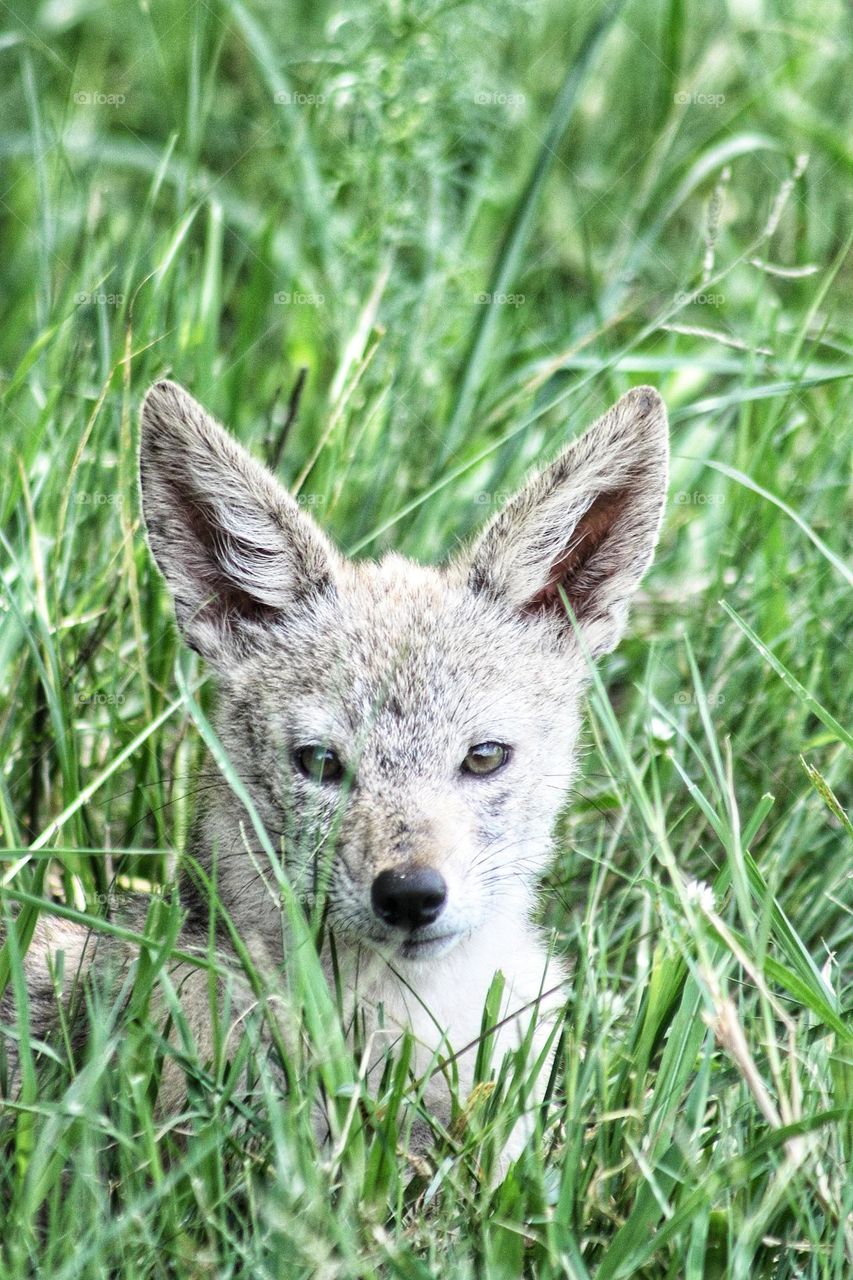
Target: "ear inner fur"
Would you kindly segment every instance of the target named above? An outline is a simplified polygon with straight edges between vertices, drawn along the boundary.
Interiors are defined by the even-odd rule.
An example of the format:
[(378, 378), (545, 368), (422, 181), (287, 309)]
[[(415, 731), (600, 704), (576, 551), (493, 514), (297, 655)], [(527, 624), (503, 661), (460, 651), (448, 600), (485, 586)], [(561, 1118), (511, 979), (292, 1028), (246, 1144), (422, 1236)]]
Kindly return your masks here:
[(564, 591), (576, 616), (580, 619), (584, 616), (585, 608), (602, 575), (591, 564), (623, 511), (628, 495), (626, 490), (604, 493), (595, 498), (576, 526), (571, 543), (553, 565), (548, 581), (521, 610), (527, 615), (545, 611), (564, 612), (560, 589)]
[(211, 547), (211, 559), (206, 561), (200, 557), (196, 572), (199, 582), (209, 586), (209, 594), (196, 608), (194, 617), (199, 618), (207, 610), (213, 615), (225, 617), (236, 615), (250, 622), (272, 622), (280, 613), (280, 609), (263, 601), (240, 585), (227, 568), (228, 563), (250, 552), (254, 557), (275, 562), (275, 553), (260, 547), (252, 546), (230, 533), (223, 532), (218, 526), (211, 508), (201, 499), (184, 502), (186, 523), (200, 544)]
[(334, 550), (322, 532), (269, 473), (178, 385), (161, 381), (150, 390), (143, 406), (140, 458), (142, 505), (152, 551), (173, 593), (178, 621), (188, 643), (216, 665), (253, 651), (266, 631), (311, 596), (333, 591)]
[(547, 616), (567, 621), (560, 591), (564, 591), (583, 630), (590, 652), (596, 657), (616, 646), (624, 628), (629, 602), (652, 557), (659, 530), (666, 493), (668, 448), (666, 413), (662, 400), (652, 388), (642, 387), (630, 391), (546, 468), (531, 478), (488, 523), (470, 550), (456, 560), (471, 593), (486, 594), (524, 618)]

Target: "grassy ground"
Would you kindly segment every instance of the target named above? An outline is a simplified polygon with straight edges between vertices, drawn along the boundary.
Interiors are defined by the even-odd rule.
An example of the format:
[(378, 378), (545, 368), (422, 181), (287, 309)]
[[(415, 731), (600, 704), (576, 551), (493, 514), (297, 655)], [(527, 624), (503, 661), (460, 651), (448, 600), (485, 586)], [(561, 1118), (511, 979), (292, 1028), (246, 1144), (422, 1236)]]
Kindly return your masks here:
[[(4, 1277), (309, 1276), (660, 1278), (848, 1278), (853, 1267), (851, 960), (853, 956), (850, 801), (851, 607), (849, 551), (851, 122), (846, 18), (841, 4), (630, 2), (619, 12), (561, 4), (317, 3), (86, 4), (21, 4), (0, 44), (3, 254), (0, 266), (0, 691), (0, 881), (5, 914), (39, 898), (105, 929), (113, 877), (163, 880), (188, 831), (202, 746), (185, 690), (204, 674), (180, 652), (164, 591), (141, 539), (134, 473), (137, 403), (152, 378), (170, 371), (278, 469), (346, 548), (437, 558), (486, 517), (494, 501), (632, 383), (652, 381), (671, 405), (675, 461), (666, 531), (625, 644), (604, 666), (590, 702), (582, 782), (566, 815), (543, 913), (575, 968), (549, 1106), (535, 1147), (494, 1191), (478, 1178), (523, 1084), (523, 1063), (471, 1112), (419, 1181), (395, 1151), (394, 1090), (405, 1086), (404, 1065), (390, 1066), (381, 1101), (318, 1156), (306, 1115), (320, 1082), (337, 1089), (343, 1117), (359, 1084), (352, 1062), (305, 1067), (286, 1107), (268, 1089), (249, 1116), (236, 1114), (187, 1049), (186, 1068), (199, 1082), (176, 1125), (156, 1125), (150, 1089), (163, 1053), (146, 1013), (177, 919), (164, 905), (120, 1027), (95, 997), (91, 1051), (74, 1056), (65, 1040), (26, 1059), (22, 1094), (0, 1119), (0, 1272)], [(21, 931), (0, 954), (0, 981), (20, 985)], [(307, 372), (296, 421), (287, 432), (288, 404), (303, 367)]]

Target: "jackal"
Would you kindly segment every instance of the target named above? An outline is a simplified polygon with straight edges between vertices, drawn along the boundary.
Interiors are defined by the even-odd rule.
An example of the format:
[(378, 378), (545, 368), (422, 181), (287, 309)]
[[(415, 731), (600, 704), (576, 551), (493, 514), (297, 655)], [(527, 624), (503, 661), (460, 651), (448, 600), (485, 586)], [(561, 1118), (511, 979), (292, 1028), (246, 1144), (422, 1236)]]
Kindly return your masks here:
[[(470, 1088), (485, 999), (498, 970), (505, 978), (495, 1050), (504, 1054), (535, 1021), (534, 1044), (544, 1046), (566, 995), (566, 969), (532, 924), (539, 882), (552, 854), (552, 830), (573, 777), (582, 695), (590, 679), (590, 661), (614, 648), (624, 628), (628, 604), (653, 555), (665, 500), (668, 451), (666, 413), (659, 395), (647, 386), (632, 390), (503, 506), (470, 545), (439, 567), (423, 567), (391, 553), (376, 563), (352, 561), (337, 551), (309, 513), (180, 387), (165, 380), (150, 388), (142, 409), (140, 465), (142, 504), (151, 550), (172, 594), (184, 640), (213, 668), (218, 684), (217, 734), (298, 896), (311, 904), (322, 887), (326, 936), (322, 962), (347, 1007), (413, 1034), (415, 1070), (455, 1053), (461, 1094)], [(225, 785), (212, 789), (197, 821), (191, 852), (215, 879), (217, 892), (253, 957), (270, 972), (288, 963), (282, 952), (281, 902), (262, 869), (269, 856), (243, 805)], [(69, 979), (87, 966), (85, 929), (42, 917), (26, 959), (30, 1014), (37, 1035), (45, 1035), (56, 1011), (48, 957), (61, 948)], [(211, 1014), (208, 974), (183, 966), (179, 996), (202, 1059), (209, 1047)], [(209, 916), (204, 894), (185, 877), (183, 950), (206, 936)], [(435, 1073), (425, 1100), (438, 1117), (448, 1117), (447, 1083)], [(170, 1071), (161, 1082), (161, 1108), (180, 1105), (181, 1073)], [(13, 1023), (11, 993), (3, 1022)]]

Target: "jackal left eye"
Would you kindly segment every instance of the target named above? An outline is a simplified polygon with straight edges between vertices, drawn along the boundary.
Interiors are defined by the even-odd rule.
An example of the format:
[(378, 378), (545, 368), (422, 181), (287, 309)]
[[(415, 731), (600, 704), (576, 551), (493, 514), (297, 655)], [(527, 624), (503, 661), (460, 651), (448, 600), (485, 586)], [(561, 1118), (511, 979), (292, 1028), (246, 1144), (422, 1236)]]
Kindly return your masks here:
[(508, 760), (510, 753), (509, 747), (496, 742), (485, 742), (474, 745), (470, 748), (461, 766), (463, 772), (481, 776), (493, 773), (504, 765)]
[(310, 744), (295, 750), (294, 759), (297, 766), (304, 775), (316, 781), (327, 782), (339, 781), (342, 777), (344, 772), (344, 766), (336, 752), (330, 748), (319, 744)]

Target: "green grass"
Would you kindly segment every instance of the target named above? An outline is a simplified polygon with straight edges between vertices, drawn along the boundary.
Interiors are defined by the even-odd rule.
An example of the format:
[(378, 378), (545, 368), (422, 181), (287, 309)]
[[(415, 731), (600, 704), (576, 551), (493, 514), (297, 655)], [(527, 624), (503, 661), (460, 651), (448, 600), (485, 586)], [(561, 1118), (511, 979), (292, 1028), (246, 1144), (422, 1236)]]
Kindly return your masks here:
[[(846, 1280), (853, 1270), (853, 1088), (851, 826), (849, 487), (851, 395), (849, 45), (843, 5), (628, 3), (618, 12), (558, 4), (349, 3), (89, 4), (73, 0), (8, 8), (0, 58), (3, 247), (0, 269), (0, 835), (3, 912), (22, 911), (0, 958), (0, 982), (21, 986), (21, 953), (38, 909), (81, 914), (104, 931), (113, 878), (165, 881), (191, 820), (212, 689), (178, 644), (166, 594), (143, 544), (134, 482), (138, 402), (150, 380), (169, 371), (277, 469), (345, 548), (437, 559), (487, 516), (495, 501), (631, 384), (653, 382), (671, 407), (674, 466), (665, 534), (623, 645), (602, 667), (590, 702), (581, 781), (564, 821), (542, 913), (575, 969), (539, 1140), (496, 1188), (480, 1177), (524, 1096), (524, 1054), (472, 1107), (417, 1179), (397, 1150), (395, 1102), (407, 1088), (405, 1055), (390, 1058), (378, 1100), (370, 1100), (332, 1025), (310, 956), (297, 964), (308, 1041), (291, 1060), (292, 1096), (282, 1104), (259, 1061), (259, 1100), (246, 1111), (231, 1104), (225, 1048), (212, 1068), (159, 1041), (149, 1014), (180, 920), (168, 897), (152, 914), (124, 1020), (94, 991), (89, 1048), (32, 1045), (23, 1021), (23, 1091), (0, 1118), (0, 1276), (517, 1277)], [(193, 1084), (186, 1113), (163, 1125), (152, 1116), (152, 1087), (165, 1055), (180, 1053)], [(340, 1142), (318, 1154), (310, 1128), (310, 1101), (322, 1084), (335, 1095)], [(302, 367), (308, 371), (296, 421), (285, 434), (289, 399)]]

